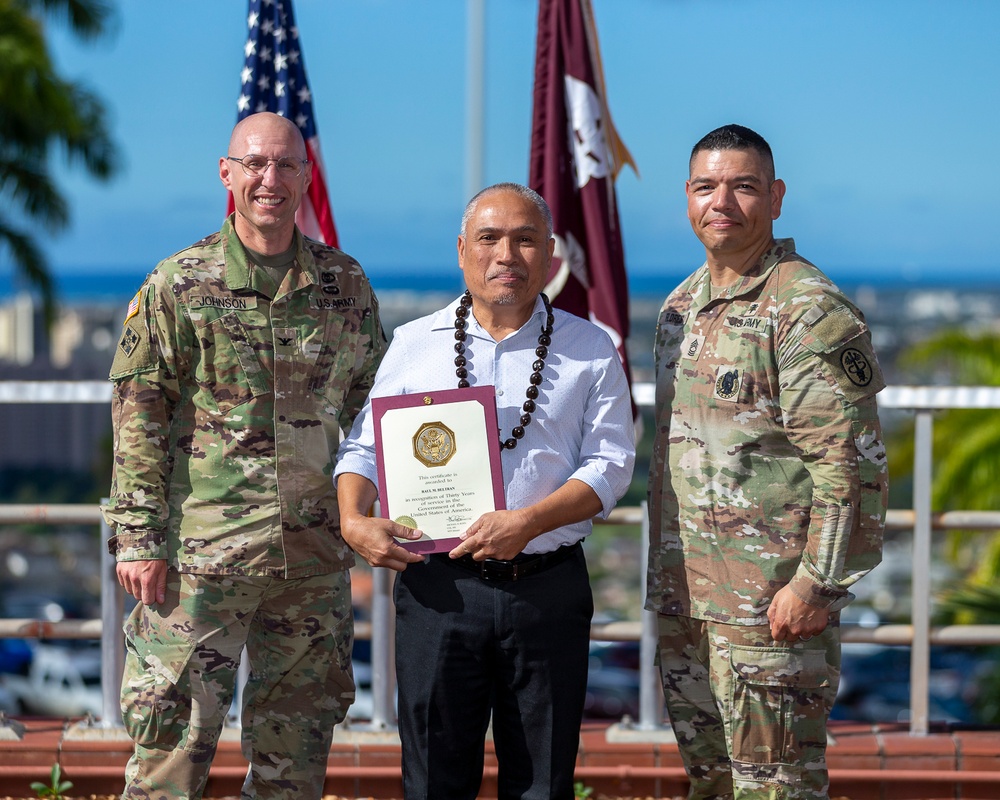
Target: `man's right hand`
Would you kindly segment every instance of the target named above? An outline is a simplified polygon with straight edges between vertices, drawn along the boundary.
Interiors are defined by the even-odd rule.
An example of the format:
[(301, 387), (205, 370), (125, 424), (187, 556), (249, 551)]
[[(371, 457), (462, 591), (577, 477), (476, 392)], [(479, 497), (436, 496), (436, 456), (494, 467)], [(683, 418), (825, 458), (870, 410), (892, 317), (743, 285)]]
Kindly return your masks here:
[(402, 547), (396, 542), (396, 538), (412, 540), (420, 539), (423, 534), (418, 530), (411, 529), (389, 520), (361, 515), (341, 515), (341, 532), (348, 545), (372, 567), (384, 567), (399, 571), (405, 570), (408, 564), (422, 561), (424, 557)]
[(341, 534), (349, 546), (368, 563), (374, 567), (384, 567), (399, 571), (404, 570), (408, 564), (422, 561), (423, 557), (398, 546), (395, 538), (415, 540), (422, 536), (421, 532), (398, 524), (386, 519), (370, 517), (368, 513), (378, 496), (376, 486), (365, 477), (346, 471), (337, 478), (337, 488), (340, 511)]
[(116, 566), (116, 574), (119, 582), (127, 592), (146, 605), (150, 605), (165, 602), (165, 594), (167, 579), (167, 560), (139, 560), (118, 562)]

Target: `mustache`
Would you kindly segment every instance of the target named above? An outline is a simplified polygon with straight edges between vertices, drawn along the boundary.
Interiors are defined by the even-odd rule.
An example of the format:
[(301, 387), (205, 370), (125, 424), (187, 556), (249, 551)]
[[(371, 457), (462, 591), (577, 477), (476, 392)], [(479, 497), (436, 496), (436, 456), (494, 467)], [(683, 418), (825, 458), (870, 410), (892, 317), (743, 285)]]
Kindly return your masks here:
[(517, 266), (513, 267), (501, 267), (489, 269), (486, 274), (486, 279), (489, 280), (504, 275), (512, 275), (521, 279), (527, 279), (528, 275), (527, 270)]

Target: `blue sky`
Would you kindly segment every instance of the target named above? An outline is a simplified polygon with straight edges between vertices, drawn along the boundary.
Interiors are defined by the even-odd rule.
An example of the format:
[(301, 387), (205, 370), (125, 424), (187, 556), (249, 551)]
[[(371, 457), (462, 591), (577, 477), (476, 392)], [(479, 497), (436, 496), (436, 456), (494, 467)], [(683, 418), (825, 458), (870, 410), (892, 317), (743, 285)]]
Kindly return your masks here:
[[(613, 118), (641, 173), (623, 172), (618, 192), (628, 268), (635, 275), (688, 273), (704, 259), (686, 219), (683, 185), (690, 146), (708, 130), (731, 121), (749, 125), (770, 140), (787, 193), (776, 235), (795, 237), (799, 251), (840, 281), (877, 273), (907, 281), (1000, 280), (995, 244), (998, 225), (990, 198), (1000, 183), (1000, 158), (995, 142), (1000, 114), (1000, 3), (993, 0), (711, 0), (593, 0)], [(373, 274), (402, 271), (447, 273), (455, 269), (455, 237), (466, 193), (466, 0), (296, 0), (295, 8), (341, 244)], [(148, 271), (157, 261), (218, 227), (226, 205), (216, 169), (235, 119), (246, 30), (246, 0), (174, 0), (170, 4), (120, 0), (117, 35), (96, 43), (77, 45), (54, 20), (49, 26), (54, 58), (67, 76), (85, 83), (105, 98), (126, 165), (112, 184), (96, 184), (60, 163), (60, 183), (72, 205), (73, 226), (45, 246), (55, 271)], [(537, 0), (486, 0), (485, 182), (527, 179)], [(958, 189), (973, 187), (972, 204)]]

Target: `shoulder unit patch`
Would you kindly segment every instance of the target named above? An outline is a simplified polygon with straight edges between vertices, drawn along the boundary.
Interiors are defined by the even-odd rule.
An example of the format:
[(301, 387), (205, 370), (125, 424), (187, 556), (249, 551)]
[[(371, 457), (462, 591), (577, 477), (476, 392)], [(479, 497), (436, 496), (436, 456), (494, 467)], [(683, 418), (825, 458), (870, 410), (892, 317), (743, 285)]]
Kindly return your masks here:
[(874, 374), (873, 368), (868, 359), (862, 351), (853, 347), (845, 347), (840, 354), (840, 361), (846, 375), (853, 384), (860, 387), (868, 386), (872, 381)]

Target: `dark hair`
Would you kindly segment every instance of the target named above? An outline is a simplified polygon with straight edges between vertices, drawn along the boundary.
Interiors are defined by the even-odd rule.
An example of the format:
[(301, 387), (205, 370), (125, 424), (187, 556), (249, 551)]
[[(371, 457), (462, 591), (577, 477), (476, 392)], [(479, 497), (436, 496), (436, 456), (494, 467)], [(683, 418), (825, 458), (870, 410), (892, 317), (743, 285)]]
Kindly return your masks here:
[(753, 150), (759, 154), (770, 172), (769, 178), (773, 181), (774, 177), (774, 163), (772, 151), (766, 140), (756, 132), (746, 127), (735, 124), (729, 124), (711, 131), (696, 143), (692, 150), (689, 162), (689, 169), (696, 155), (703, 151), (726, 150)]

